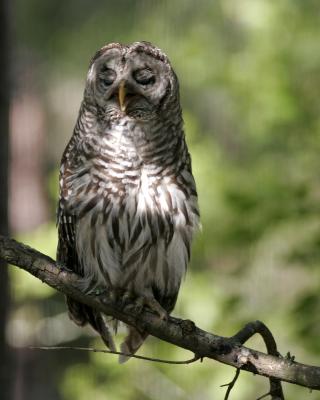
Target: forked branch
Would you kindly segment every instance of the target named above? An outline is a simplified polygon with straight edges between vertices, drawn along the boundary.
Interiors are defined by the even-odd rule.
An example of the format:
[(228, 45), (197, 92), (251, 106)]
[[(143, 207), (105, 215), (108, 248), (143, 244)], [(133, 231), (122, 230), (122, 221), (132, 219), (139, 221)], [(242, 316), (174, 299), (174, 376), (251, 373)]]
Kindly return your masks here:
[[(167, 320), (161, 320), (154, 314), (146, 309), (142, 313), (138, 313), (135, 308), (128, 305), (124, 307), (117, 303), (107, 293), (92, 295), (85, 294), (78, 289), (81, 277), (63, 267), (47, 256), (12, 239), (0, 236), (0, 258), (27, 271), (55, 289), (75, 299), (119, 320), (144, 330), (156, 337), (192, 352), (199, 358), (207, 357), (239, 369), (270, 378), (271, 387), (269, 394), (272, 399), (284, 399), (279, 381), (284, 381), (306, 387), (315, 390), (320, 390), (320, 367), (306, 365), (295, 362), (289, 358), (281, 357), (277, 350), (276, 345), (271, 333), (264, 324), (258, 321), (249, 324), (231, 338), (223, 337), (201, 330), (191, 321), (171, 317)], [(242, 345), (255, 333), (261, 334), (267, 346), (268, 355), (246, 347)]]

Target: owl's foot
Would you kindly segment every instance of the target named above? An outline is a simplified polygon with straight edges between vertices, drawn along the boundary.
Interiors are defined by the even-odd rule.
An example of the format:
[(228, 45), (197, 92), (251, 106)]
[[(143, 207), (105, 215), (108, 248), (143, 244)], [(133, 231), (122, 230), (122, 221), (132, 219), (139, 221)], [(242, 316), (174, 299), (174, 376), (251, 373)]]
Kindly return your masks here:
[(159, 315), (160, 319), (164, 320), (168, 319), (168, 315), (167, 311), (163, 308), (155, 298), (151, 296), (135, 295), (132, 290), (126, 290), (119, 288), (114, 288), (108, 292), (111, 299), (117, 303), (121, 308), (129, 307), (137, 313), (141, 313), (144, 307), (148, 308), (152, 311)]
[(132, 291), (120, 288), (112, 288), (107, 291), (109, 298), (121, 308), (125, 308), (128, 305), (134, 303), (135, 297)]
[(132, 292), (133, 291), (127, 290), (123, 290), (119, 292), (119, 294), (118, 301), (122, 308), (126, 307), (128, 304), (132, 304), (134, 301), (134, 296)]
[(168, 319), (168, 315), (167, 311), (163, 308), (155, 298), (150, 296), (141, 296), (137, 297), (134, 303), (134, 307), (135, 311), (140, 313), (146, 305), (151, 311), (152, 311), (159, 315), (160, 319), (162, 320), (166, 320)]

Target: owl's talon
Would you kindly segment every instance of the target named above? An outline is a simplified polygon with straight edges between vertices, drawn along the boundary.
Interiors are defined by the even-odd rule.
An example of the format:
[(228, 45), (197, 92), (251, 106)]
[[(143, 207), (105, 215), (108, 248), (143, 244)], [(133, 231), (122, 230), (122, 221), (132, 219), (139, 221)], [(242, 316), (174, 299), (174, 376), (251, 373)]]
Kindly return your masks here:
[(124, 291), (120, 296), (119, 302), (122, 308), (126, 307), (126, 306), (132, 302), (133, 297), (131, 292), (129, 291)]
[(152, 311), (159, 315), (159, 316), (161, 320), (167, 320), (168, 318), (168, 314), (166, 310), (161, 306), (157, 300), (152, 297), (149, 297), (144, 296), (137, 298), (137, 299), (135, 303), (136, 311), (140, 313), (144, 307), (145, 306), (149, 308)]
[(153, 311), (158, 314), (160, 319), (163, 320), (167, 320), (168, 318), (168, 312), (153, 298), (146, 298), (146, 300), (145, 305), (147, 306)]
[(129, 304), (133, 302), (133, 295), (131, 291), (122, 289), (123, 288), (112, 288), (109, 292), (110, 299), (117, 304), (120, 308), (124, 308)]
[(114, 289), (109, 290), (109, 292), (108, 293), (111, 301), (117, 303), (119, 298), (119, 295), (118, 290), (113, 288)]
[(143, 297), (140, 297), (136, 298), (133, 305), (133, 309), (135, 313), (139, 314), (143, 311), (144, 303), (144, 299)]

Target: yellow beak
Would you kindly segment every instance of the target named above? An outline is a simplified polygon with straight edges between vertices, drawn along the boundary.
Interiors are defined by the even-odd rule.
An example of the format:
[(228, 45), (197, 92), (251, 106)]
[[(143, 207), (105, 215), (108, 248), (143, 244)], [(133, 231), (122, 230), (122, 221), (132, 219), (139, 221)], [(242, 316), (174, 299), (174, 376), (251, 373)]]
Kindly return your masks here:
[(120, 110), (124, 112), (126, 107), (124, 102), (126, 93), (125, 86), (125, 82), (126, 81), (122, 80), (119, 85), (119, 94), (118, 92), (119, 99)]

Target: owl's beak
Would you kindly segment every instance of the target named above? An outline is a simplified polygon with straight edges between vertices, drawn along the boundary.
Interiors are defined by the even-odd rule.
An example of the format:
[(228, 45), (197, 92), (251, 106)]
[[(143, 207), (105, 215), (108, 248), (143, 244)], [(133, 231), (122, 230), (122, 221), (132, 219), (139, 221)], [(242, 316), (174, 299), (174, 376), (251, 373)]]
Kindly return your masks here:
[(124, 112), (126, 108), (125, 103), (126, 90), (125, 87), (125, 82), (126, 81), (122, 80), (119, 85), (119, 90), (118, 94), (119, 98), (119, 103), (121, 111)]

